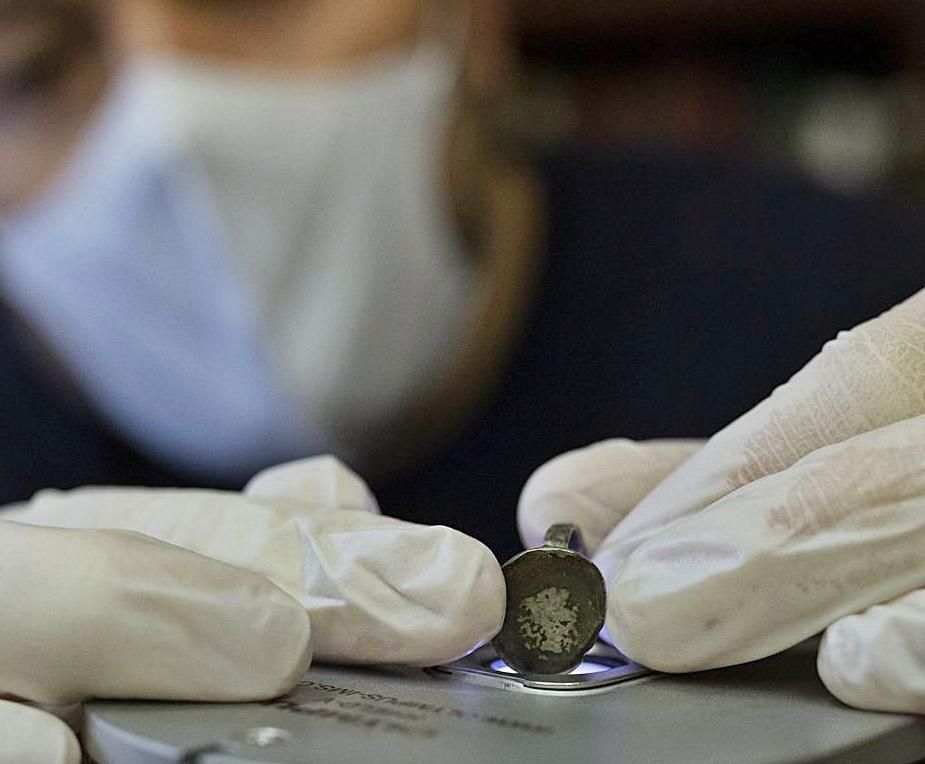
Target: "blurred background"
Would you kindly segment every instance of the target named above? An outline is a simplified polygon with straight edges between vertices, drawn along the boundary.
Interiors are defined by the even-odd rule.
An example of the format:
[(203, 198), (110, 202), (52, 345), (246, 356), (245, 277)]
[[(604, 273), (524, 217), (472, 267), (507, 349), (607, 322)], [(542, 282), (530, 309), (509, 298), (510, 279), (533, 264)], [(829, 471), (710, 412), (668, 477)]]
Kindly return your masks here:
[(925, 201), (925, 12), (921, 3), (897, 0), (517, 0), (515, 33), (526, 64), (522, 101), (532, 139), (549, 143), (567, 137), (589, 146), (632, 146), (746, 154), (797, 170), (834, 189), (848, 193), (882, 192)]
[[(482, 539), (504, 559), (519, 548), (513, 508), (532, 470), (564, 451), (607, 438), (708, 437), (751, 408), (805, 364), (829, 338), (892, 307), (925, 286), (925, 9), (916, 0), (514, 0), (508, 29), (501, 0), (473, 2), (471, 133), (459, 129), (460, 156), (428, 156), (422, 146), (444, 127), (443, 119), (413, 118), (395, 96), (383, 100), (393, 121), (329, 109), (324, 120), (288, 121), (302, 106), (251, 119), (240, 103), (215, 71), (197, 70), (195, 97), (141, 99), (113, 112), (117, 143), (101, 140), (81, 182), (73, 182), (62, 215), (24, 219), (17, 248), (3, 242), (25, 285), (5, 319), (0, 304), (0, 427), (0, 502), (22, 500), (40, 487), (115, 483), (240, 486), (257, 468), (317, 449), (337, 453), (369, 479), (384, 511), (408, 520), (449, 524)], [(163, 30), (142, 13), (127, 28), (154, 48), (167, 39), (183, 54), (259, 64), (294, 77), (383, 49), (419, 27), (417, 0), (304, 0), (306, 24), (292, 24), (288, 14), (300, 6), (194, 0), (0, 0), (12, 23), (0, 26), (0, 200), (24, 200), (57, 176), (106, 88), (110, 53), (87, 10), (153, 8), (177, 15)], [(448, 319), (456, 301), (435, 299), (431, 289), (407, 263), (427, 230), (455, 239), (462, 229), (479, 277), (465, 343), (432, 336), (433, 321), (384, 321), (377, 316), (405, 316), (416, 298)], [(408, 380), (408, 401), (361, 422), (353, 411), (385, 367), (404, 372), (404, 351), (431, 343), (448, 354), (446, 379), (432, 372)], [(329, 366), (347, 369), (332, 414), (319, 424), (312, 374)], [(202, 208), (174, 195), (192, 161), (211, 183)], [(161, 154), (162, 119), (173, 116), (193, 139)], [(348, 285), (321, 311), (298, 283)], [(266, 379), (286, 381), (299, 422), (285, 408), (266, 416), (262, 406), (282, 396)], [(353, 327), (316, 338), (308, 321), (263, 321), (270, 316), (320, 316), (322, 327)], [(214, 285), (228, 284), (233, 304), (258, 305), (253, 316), (201, 307), (228, 304)], [(354, 438), (324, 437), (306, 446), (307, 430), (333, 431), (349, 414)], [(519, 59), (516, 93), (508, 98), (506, 34)], [(430, 162), (446, 162), (459, 188), (435, 187)], [(425, 241), (420, 262), (439, 263), (456, 248)], [(402, 205), (395, 183), (410, 178), (424, 206)], [(450, 190), (456, 228), (428, 201)], [(169, 93), (186, 93), (190, 80), (172, 67), (165, 75)], [(56, 356), (47, 337), (30, 330), (47, 312), (54, 320)], [(269, 352), (250, 343), (289, 342), (298, 325), (296, 353)], [(330, 304), (348, 308), (343, 322), (327, 321)], [(206, 416), (218, 389), (229, 408)], [(254, 378), (254, 388), (236, 392), (227, 382)], [(339, 277), (344, 251), (358, 272)], [(268, 139), (267, 124), (295, 140)], [(415, 458), (393, 459), (397, 443)], [(52, 15), (41, 24), (30, 18), (43, 8)], [(318, 262), (333, 280), (317, 280)]]

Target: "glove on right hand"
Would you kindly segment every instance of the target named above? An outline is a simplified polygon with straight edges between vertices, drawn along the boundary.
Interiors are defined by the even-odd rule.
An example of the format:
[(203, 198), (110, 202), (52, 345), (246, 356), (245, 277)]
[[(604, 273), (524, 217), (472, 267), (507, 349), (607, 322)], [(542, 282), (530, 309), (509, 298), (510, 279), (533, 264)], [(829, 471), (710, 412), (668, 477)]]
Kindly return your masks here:
[[(612, 507), (614, 529), (596, 551), (595, 559), (609, 584), (608, 632), (626, 654), (654, 668), (670, 671), (691, 671), (751, 661), (778, 652), (828, 627), (819, 655), (820, 674), (833, 694), (858, 707), (925, 712), (925, 615), (920, 587), (925, 586), (925, 346), (925, 295), (924, 291), (879, 318), (840, 335), (786, 385), (720, 433), (651, 492), (624, 518), (622, 464), (599, 467), (596, 494), (602, 499), (591, 522), (598, 525), (602, 507)], [(568, 505), (569, 474), (582, 475), (591, 456), (578, 452), (564, 457), (573, 463), (568, 470), (559, 462), (557, 495)], [(535, 511), (528, 490), (520, 510), (525, 518)], [(581, 514), (580, 495), (567, 511)]]

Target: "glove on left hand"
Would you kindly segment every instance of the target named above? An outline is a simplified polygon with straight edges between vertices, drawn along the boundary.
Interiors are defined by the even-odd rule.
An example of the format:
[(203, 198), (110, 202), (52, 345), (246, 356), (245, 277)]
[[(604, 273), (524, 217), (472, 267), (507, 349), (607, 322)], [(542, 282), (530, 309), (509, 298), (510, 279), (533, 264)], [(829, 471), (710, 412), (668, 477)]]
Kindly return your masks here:
[[(437, 664), (460, 657), (501, 628), (505, 601), (503, 576), (493, 555), (480, 543), (448, 528), (418, 526), (382, 517), (365, 484), (334, 460), (323, 458), (287, 465), (259, 475), (242, 494), (195, 490), (85, 489), (69, 493), (43, 492), (0, 524), (0, 568), (4, 568), (0, 607), (15, 617), (3, 619), (0, 658), (0, 692), (46, 704), (74, 703), (92, 697), (230, 701), (262, 699), (283, 693), (302, 676), (313, 651), (317, 659), (345, 663)], [(11, 727), (0, 718), (0, 744)]]

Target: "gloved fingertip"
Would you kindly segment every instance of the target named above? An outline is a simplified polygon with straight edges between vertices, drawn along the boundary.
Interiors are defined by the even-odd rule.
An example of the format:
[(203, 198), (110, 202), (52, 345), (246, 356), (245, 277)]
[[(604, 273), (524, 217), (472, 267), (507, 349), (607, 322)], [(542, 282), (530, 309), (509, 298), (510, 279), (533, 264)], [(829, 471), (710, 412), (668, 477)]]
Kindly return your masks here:
[(678, 655), (675, 649), (662, 643), (657, 632), (653, 635), (653, 629), (642, 620), (629, 618), (625, 611), (609, 603), (604, 631), (607, 640), (629, 659), (648, 668), (665, 673), (684, 673), (698, 669), (696, 665)]
[(329, 662), (356, 664), (394, 664), (428, 666), (453, 661), (496, 634), (504, 618), (505, 586), (498, 560), (482, 543), (450, 528), (421, 526), (386, 518), (373, 518), (336, 513), (338, 517), (320, 517), (306, 540), (313, 545), (306, 570), (308, 591), (325, 594), (308, 597), (305, 603), (312, 618), (317, 658)]
[(588, 488), (597, 485), (614, 470), (609, 454), (616, 448), (633, 445), (627, 441), (607, 441), (592, 446), (563, 453), (537, 469), (527, 481), (519, 499), (517, 517), (518, 527), (522, 541), (527, 548), (542, 545), (547, 528), (556, 523), (574, 523), (581, 531), (585, 547), (593, 552), (615, 523), (610, 517), (610, 508), (603, 506), (593, 506), (596, 502)]
[(448, 662), (464, 656), (476, 646), (494, 637), (500, 630), (504, 620), (506, 605), (506, 583), (500, 566), (494, 555), (485, 547), (477, 542), (473, 542), (478, 545), (478, 550), (473, 553), (473, 558), (477, 561), (478, 571), (475, 576), (468, 596), (463, 598), (464, 610), (454, 621), (459, 624), (459, 634), (455, 644), (447, 648), (448, 655), (438, 662)]
[(628, 565), (608, 587), (608, 604), (605, 628), (613, 644), (625, 655), (634, 661), (651, 669), (666, 673), (688, 673), (731, 665), (737, 661), (727, 652), (728, 640), (722, 617), (716, 613), (698, 612), (695, 606), (691, 607), (685, 592), (659, 591), (659, 581), (651, 581), (645, 574), (641, 577)]
[(312, 508), (324, 510), (343, 509), (379, 513), (379, 507), (367, 484), (334, 456), (320, 456), (284, 464), (264, 470), (250, 480), (244, 490), (245, 495), (258, 499), (271, 501), (280, 500), (300, 502)]
[(80, 746), (75, 734), (64, 721), (37, 708), (6, 701), (0, 701), (0, 760), (17, 764), (81, 764), (82, 758)]
[(445, 569), (445, 579), (437, 589), (442, 591), (442, 624), (432, 624), (432, 629), (440, 629), (427, 647), (421, 646), (420, 660), (408, 661), (417, 665), (435, 665), (452, 662), (466, 655), (479, 645), (493, 638), (500, 630), (505, 615), (506, 589), (503, 573), (494, 554), (480, 542), (448, 528), (440, 528), (434, 530), (448, 534), (446, 541), (448, 565)]
[(525, 546), (532, 547), (540, 544), (548, 527), (557, 523), (572, 523), (580, 527), (586, 549), (593, 554), (608, 535), (653, 488), (703, 446), (701, 442), (685, 440), (637, 442), (624, 439), (611, 439), (562, 454), (539, 468), (525, 484), (518, 507), (518, 524)]
[(826, 629), (817, 655), (817, 670), (820, 678), (830, 693), (846, 705), (863, 710), (886, 712), (925, 714), (925, 651), (921, 639), (922, 629), (925, 624), (925, 588), (859, 613), (839, 619)]
[(302, 679), (309, 668), (313, 657), (313, 640), (310, 617), (301, 604), (284, 592), (273, 587), (269, 596), (255, 603), (252, 623), (255, 635), (260, 637), (260, 660), (253, 662), (249, 668), (250, 680), (244, 682), (239, 693), (244, 700), (265, 700), (281, 696), (290, 690)]
[(860, 648), (854, 632), (846, 623), (847, 618), (832, 625), (826, 630), (817, 655), (817, 673), (828, 691), (841, 702), (851, 707), (869, 710), (860, 693), (863, 682), (859, 681), (863, 675), (863, 652)]

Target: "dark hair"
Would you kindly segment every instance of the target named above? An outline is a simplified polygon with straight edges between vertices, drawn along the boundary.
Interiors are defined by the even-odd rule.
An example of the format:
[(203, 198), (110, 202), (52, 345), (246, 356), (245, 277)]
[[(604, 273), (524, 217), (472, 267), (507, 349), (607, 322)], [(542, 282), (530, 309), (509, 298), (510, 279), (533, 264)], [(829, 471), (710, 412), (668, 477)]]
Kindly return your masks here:
[(89, 4), (51, 0), (0, 0), (0, 24), (16, 33), (18, 25), (38, 22), (47, 31), (42, 45), (20, 60), (10, 62), (0, 73), (0, 117), (11, 116), (15, 107), (26, 104), (53, 91), (71, 69), (74, 63), (87, 54), (97, 52), (102, 42), (102, 24), (98, 12)]

